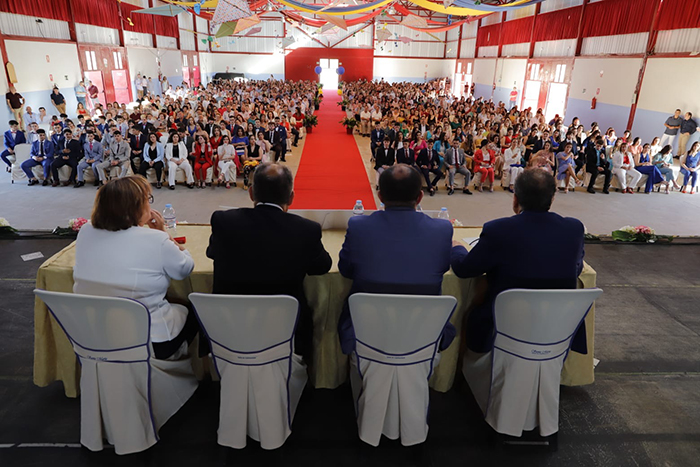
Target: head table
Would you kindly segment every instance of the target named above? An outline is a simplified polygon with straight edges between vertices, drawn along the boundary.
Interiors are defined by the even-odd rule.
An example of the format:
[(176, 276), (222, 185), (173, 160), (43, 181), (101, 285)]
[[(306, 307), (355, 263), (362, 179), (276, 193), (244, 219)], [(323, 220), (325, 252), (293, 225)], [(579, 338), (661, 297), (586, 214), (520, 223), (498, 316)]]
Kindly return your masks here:
[[(344, 238), (345, 230), (323, 230), (323, 243), (333, 259), (333, 268), (324, 276), (308, 276), (304, 284), (305, 292), (313, 312), (314, 332), (314, 358), (309, 366), (310, 380), (315, 388), (336, 388), (348, 379), (348, 358), (341, 351), (337, 333), (337, 325), (344, 301), (350, 290), (351, 281), (341, 276), (338, 270), (338, 257)], [(51, 315), (42, 301), (37, 298), (35, 302), (35, 328), (34, 383), (42, 388), (55, 381), (63, 381), (66, 397), (77, 397), (79, 390), (80, 368), (70, 343), (63, 331)], [(459, 355), (463, 350), (461, 331), (463, 322), (475, 297), (484, 291), (485, 278), (459, 279), (450, 270), (444, 277), (442, 290), (444, 295), (451, 295), (457, 298), (458, 304), (451, 320), (458, 330), (457, 336), (448, 349), (442, 352), (441, 360), (431, 379), (431, 387), (442, 393), (451, 389), (457, 369)], [(177, 233), (187, 237), (186, 246), (195, 261), (194, 271), (186, 280), (172, 281), (168, 294), (169, 298), (185, 300), (191, 292), (211, 293), (213, 281), (213, 262), (205, 255), (211, 226), (180, 224)], [(44, 262), (38, 271), (36, 288), (61, 292), (72, 292), (75, 255), (75, 242)], [(593, 352), (594, 348), (594, 306), (586, 318), (588, 354), (570, 353), (562, 373), (561, 384), (573, 386), (591, 384), (594, 380)], [(579, 278), (579, 288), (591, 288), (596, 286), (596, 272), (586, 264)], [(455, 228), (454, 239), (459, 240), (480, 236), (481, 228)], [(206, 362), (196, 361), (200, 376), (209, 366)]]

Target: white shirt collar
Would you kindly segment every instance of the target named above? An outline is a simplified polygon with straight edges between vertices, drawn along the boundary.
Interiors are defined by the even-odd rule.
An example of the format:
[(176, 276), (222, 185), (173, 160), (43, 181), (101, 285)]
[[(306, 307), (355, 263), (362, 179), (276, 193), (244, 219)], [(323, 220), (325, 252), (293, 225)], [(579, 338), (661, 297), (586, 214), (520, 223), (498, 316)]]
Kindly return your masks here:
[(284, 211), (282, 207), (280, 205), (272, 203), (258, 203), (257, 206), (272, 206), (277, 208), (282, 211)]

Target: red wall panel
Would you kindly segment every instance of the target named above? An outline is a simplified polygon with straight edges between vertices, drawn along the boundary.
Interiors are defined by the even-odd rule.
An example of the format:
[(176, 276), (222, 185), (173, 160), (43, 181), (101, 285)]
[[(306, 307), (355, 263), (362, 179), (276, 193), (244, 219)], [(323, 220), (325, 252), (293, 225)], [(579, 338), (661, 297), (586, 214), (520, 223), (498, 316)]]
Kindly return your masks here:
[(498, 45), (499, 41), (499, 35), (501, 28), (501, 23), (486, 26), (482, 26), (478, 29), (477, 36), (476, 47), (493, 46)]
[(608, 0), (602, 2), (590, 3), (585, 8), (582, 37), (591, 37), (628, 34), (646, 32), (650, 30), (655, 11), (654, 10), (655, 0)]
[(533, 16), (514, 20), (503, 23), (503, 28), (501, 32), (502, 38), (502, 44), (515, 44), (519, 43), (530, 42), (532, 27)]
[(289, 80), (307, 80), (318, 81), (318, 75), (313, 71), (320, 59), (338, 59), (340, 63), (345, 69), (345, 73), (340, 76), (340, 81), (352, 81), (362, 79), (373, 80), (373, 49), (346, 49), (324, 48), (298, 48), (293, 50), (285, 56), (285, 78)]
[(544, 13), (537, 16), (535, 27), (534, 38), (535, 41), (544, 41), (568, 39), (576, 38), (578, 33), (578, 28), (582, 7), (578, 6), (552, 12)]
[(89, 24), (107, 28), (120, 29), (120, 24), (118, 3), (111, 0), (70, 0), (72, 10), (74, 17), (75, 23)]
[(70, 19), (67, 0), (4, 0), (0, 2), (0, 11), (27, 16), (52, 19), (64, 21), (69, 21)]
[(683, 29), (700, 28), (700, 1), (678, 0), (665, 0), (662, 5), (659, 17), (658, 29), (662, 30)]

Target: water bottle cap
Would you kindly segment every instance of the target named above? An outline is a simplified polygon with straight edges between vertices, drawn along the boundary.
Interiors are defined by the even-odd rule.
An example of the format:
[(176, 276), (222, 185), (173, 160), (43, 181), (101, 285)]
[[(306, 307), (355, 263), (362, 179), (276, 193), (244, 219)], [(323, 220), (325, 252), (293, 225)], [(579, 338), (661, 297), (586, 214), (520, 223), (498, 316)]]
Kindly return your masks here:
[(172, 208), (172, 205), (171, 204), (167, 204), (166, 203), (165, 208)]
[(355, 202), (361, 204), (362, 202), (362, 200), (358, 200)]
[(446, 207), (442, 207), (441, 210), (442, 211), (447, 211), (447, 208)]

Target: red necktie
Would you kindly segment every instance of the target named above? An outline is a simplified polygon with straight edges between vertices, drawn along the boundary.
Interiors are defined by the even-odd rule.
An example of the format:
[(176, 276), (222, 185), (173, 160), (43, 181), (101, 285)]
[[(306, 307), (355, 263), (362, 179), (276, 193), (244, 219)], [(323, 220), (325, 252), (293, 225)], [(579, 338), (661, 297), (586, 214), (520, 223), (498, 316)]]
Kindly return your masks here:
[(90, 151), (94, 150), (93, 149), (93, 142), (90, 142)]

